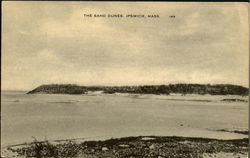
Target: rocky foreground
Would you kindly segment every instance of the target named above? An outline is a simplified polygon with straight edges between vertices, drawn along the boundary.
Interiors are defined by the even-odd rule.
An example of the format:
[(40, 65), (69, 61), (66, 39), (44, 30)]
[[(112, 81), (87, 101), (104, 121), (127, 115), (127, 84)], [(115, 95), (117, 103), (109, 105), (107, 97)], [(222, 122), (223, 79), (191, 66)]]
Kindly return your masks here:
[(79, 143), (71, 140), (55, 142), (47, 142), (49, 141), (39, 142), (35, 141), (29, 144), (18, 146), (12, 146), (7, 149), (13, 153), (16, 153), (16, 157), (50, 157), (57, 158), (61, 157), (82, 158), (102, 158), (106, 157), (111, 158), (205, 158), (209, 157), (230, 158), (241, 158), (239, 157), (245, 158), (247, 157), (249, 140), (248, 138), (243, 139), (231, 140), (224, 140), (201, 138), (172, 137), (143, 136), (137, 137), (128, 137), (117, 139), (111, 139), (103, 141), (88, 141)]

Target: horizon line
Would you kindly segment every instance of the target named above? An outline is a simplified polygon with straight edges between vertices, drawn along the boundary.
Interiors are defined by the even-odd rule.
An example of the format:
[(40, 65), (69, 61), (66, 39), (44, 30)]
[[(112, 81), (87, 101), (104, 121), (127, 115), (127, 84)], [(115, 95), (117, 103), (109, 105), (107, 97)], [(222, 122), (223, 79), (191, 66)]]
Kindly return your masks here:
[[(116, 87), (133, 86), (152, 86), (167, 85), (174, 84), (172, 85), (179, 84), (190, 84), (207, 85), (228, 85), (241, 86), (247, 88), (249, 88), (249, 84), (248, 86), (238, 84), (226, 83), (191, 83), (177, 82), (179, 83), (174, 83), (158, 84), (129, 84), (113, 85), (108, 84), (106, 85), (85, 85), (74, 83), (55, 83), (41, 84), (35, 87), (34, 88), (34, 89), (36, 88), (43, 85), (74, 85), (81, 86), (92, 87), (96, 86), (103, 87)], [(2, 89), (2, 85), (1, 87), (1, 91), (27, 91), (34, 90), (32, 89)]]

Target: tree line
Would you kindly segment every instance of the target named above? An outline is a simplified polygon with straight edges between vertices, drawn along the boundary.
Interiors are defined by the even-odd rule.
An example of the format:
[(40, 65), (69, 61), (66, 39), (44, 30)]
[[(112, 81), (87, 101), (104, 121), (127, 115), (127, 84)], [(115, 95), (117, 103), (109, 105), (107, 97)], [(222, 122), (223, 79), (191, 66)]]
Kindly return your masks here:
[(42, 85), (31, 91), (27, 94), (38, 93), (61, 94), (84, 94), (88, 92), (89, 91), (102, 91), (109, 94), (116, 93), (126, 93), (149, 94), (153, 94), (162, 95), (160, 94), (168, 95), (171, 93), (181, 93), (182, 95), (191, 94), (199, 94), (203, 95), (207, 94), (216, 95), (248, 95), (249, 93), (249, 89), (245, 87), (236, 85), (226, 84), (217, 84), (213, 85), (207, 84), (180, 84), (158, 85), (150, 85), (128, 86), (81, 86), (73, 84), (50, 84), (48, 85)]

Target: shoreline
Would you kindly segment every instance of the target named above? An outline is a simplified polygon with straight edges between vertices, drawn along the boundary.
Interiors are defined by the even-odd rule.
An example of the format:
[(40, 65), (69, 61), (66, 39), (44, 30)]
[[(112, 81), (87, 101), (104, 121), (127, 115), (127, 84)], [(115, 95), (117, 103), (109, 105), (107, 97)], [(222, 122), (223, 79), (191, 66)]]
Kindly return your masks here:
[[(200, 102), (208, 102), (206, 103), (213, 102), (232, 103), (249, 103), (248, 96), (233, 95), (227, 94), (229, 95), (215, 95), (207, 94), (203, 95), (199, 94), (186, 94), (184, 95), (180, 93), (170, 93), (169, 95), (159, 94), (161, 95), (155, 94), (150, 94), (130, 93), (114, 93), (110, 94), (102, 92), (97, 93), (90, 91), (88, 93), (79, 95), (73, 95), (76, 96), (101, 96), (120, 97), (127, 97), (137, 99), (157, 99), (162, 100), (177, 101), (181, 101)], [(31, 95), (72, 95), (72, 94), (48, 93), (36, 93), (32, 94), (28, 94)], [(71, 103), (69, 102), (64, 102), (67, 103)]]
[(239, 157), (246, 156), (248, 152), (248, 148), (249, 138), (227, 140), (196, 137), (165, 136), (130, 136), (132, 137), (113, 138), (102, 140), (89, 140), (77, 141), (77, 139), (57, 140), (53, 142), (49, 141), (35, 141), (30, 143), (24, 144), (20, 144), (16, 146), (9, 146), (7, 150), (0, 155), (5, 156), (11, 156), (15, 155), (17, 157), (38, 157), (38, 155), (48, 157), (54, 156), (55, 157), (124, 157), (130, 157), (128, 156), (137, 157), (181, 157), (207, 157), (223, 155), (226, 157), (230, 157), (230, 155), (236, 157), (236, 155)]

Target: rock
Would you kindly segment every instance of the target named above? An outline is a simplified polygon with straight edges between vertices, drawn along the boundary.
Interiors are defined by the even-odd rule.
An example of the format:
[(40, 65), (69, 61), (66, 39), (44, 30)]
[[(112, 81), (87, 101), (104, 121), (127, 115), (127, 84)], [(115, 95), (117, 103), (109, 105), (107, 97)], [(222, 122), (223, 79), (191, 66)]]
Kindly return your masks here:
[(120, 144), (119, 147), (125, 147), (123, 148), (129, 147), (129, 145), (125, 144)]
[(145, 137), (141, 138), (141, 140), (154, 140), (156, 138), (148, 137)]
[(155, 145), (153, 144), (149, 146), (149, 149), (154, 149), (155, 147)]
[(109, 150), (107, 147), (102, 147), (102, 151), (105, 151)]

